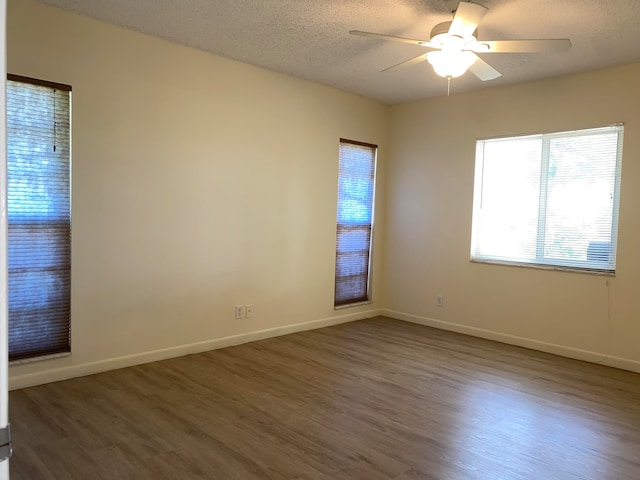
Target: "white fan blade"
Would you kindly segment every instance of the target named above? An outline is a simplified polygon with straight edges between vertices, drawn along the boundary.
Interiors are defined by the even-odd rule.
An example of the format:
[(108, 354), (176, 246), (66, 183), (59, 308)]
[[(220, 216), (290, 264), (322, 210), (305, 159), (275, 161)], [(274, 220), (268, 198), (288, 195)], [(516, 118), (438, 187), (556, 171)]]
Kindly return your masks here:
[(484, 81), (492, 80), (501, 76), (502, 74), (495, 69), (490, 65), (480, 58), (476, 56), (476, 61), (471, 66), (468, 70), (481, 80)]
[(467, 49), (481, 53), (560, 53), (568, 51), (572, 46), (570, 39), (533, 39), (531, 40), (512, 40), (490, 41), (481, 41), (475, 42), (479, 46), (476, 48), (475, 44), (470, 45)]
[(419, 63), (427, 59), (425, 54), (421, 54), (421, 55), (395, 65), (382, 70), (382, 72), (386, 72), (391, 71), (402, 68)]
[(430, 42), (431, 41), (407, 38), (403, 37), (393, 36), (364, 31), (352, 30), (348, 34), (359, 36), (363, 36), (382, 40), (399, 42), (413, 44), (437, 49), (441, 48), (439, 46)]
[(459, 36), (464, 38), (473, 34), (488, 10), (486, 7), (473, 3), (460, 1), (449, 30), (449, 34)]

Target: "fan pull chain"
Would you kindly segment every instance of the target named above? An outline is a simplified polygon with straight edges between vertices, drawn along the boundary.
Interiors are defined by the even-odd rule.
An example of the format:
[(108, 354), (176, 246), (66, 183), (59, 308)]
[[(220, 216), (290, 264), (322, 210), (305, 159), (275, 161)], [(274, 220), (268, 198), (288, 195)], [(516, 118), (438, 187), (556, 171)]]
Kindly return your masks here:
[(447, 76), (447, 96), (450, 96), (450, 92), (451, 78), (452, 78), (451, 76)]

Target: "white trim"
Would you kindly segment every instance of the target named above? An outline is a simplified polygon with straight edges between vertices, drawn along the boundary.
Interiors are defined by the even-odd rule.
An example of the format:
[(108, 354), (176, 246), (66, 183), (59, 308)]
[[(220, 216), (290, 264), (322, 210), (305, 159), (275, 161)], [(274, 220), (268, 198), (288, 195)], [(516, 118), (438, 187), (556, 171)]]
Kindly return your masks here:
[(348, 308), (355, 307), (372, 304), (374, 302), (371, 300), (367, 300), (365, 301), (357, 302), (355, 303), (347, 304), (336, 306), (334, 306), (334, 310), (342, 310)]
[(541, 341), (464, 325), (405, 313), (396, 311), (383, 309), (381, 315), (404, 321), (469, 335), (476, 337), (492, 340), (507, 344), (519, 346), (571, 358), (640, 373), (640, 361), (611, 356), (604, 353), (590, 351)]
[(380, 315), (380, 310), (372, 309), (366, 311), (267, 329), (224, 337), (212, 339), (206, 341), (172, 347), (77, 365), (57, 368), (29, 374), (10, 376), (9, 381), (9, 389), (12, 390), (94, 374), (102, 372), (186, 355), (208, 351), (298, 332), (326, 327), (374, 317)]
[(51, 369), (35, 373), (13, 376), (9, 378), (9, 389), (13, 390), (107, 371), (217, 349), (298, 332), (326, 327), (374, 317), (381, 315), (400, 320), (496, 341), (608, 366), (640, 373), (640, 362), (604, 354), (487, 330), (386, 309), (373, 309), (365, 311), (251, 332), (194, 343), (77, 365)]
[(615, 269), (611, 270), (605, 269), (596, 269), (588, 267), (568, 266), (530, 262), (515, 261), (486, 257), (476, 257), (474, 258), (470, 258), (470, 262), (473, 263), (497, 265), (524, 268), (531, 268), (552, 271), (571, 273), (575, 273), (615, 277), (616, 273)]
[(60, 353), (44, 355), (15, 360), (10, 361), (9, 364), (10, 368), (12, 366), (32, 363), (42, 361), (50, 360), (63, 357), (71, 356), (73, 352), (63, 352), (65, 353)]

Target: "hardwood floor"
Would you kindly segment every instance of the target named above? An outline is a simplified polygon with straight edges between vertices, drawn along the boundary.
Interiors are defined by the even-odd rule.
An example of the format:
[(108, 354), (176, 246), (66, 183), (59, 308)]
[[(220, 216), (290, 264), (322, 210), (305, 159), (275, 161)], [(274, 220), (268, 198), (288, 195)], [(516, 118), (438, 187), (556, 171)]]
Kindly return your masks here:
[(364, 480), (521, 479), (550, 480), (555, 479), (640, 480), (640, 375), (389, 319), (377, 318), (31, 388), (10, 393), (10, 413), (14, 437), (14, 455), (11, 461), (11, 480), (66, 479), (219, 479)]

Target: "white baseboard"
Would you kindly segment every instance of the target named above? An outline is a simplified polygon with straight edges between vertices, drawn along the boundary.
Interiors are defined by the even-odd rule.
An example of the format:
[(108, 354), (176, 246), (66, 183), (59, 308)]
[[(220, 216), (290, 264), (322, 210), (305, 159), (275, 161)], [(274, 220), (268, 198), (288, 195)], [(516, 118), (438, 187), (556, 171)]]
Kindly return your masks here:
[(9, 389), (14, 390), (42, 384), (49, 383), (126, 367), (222, 348), (303, 331), (316, 329), (374, 317), (381, 314), (377, 308), (365, 311), (272, 328), (188, 344), (87, 363), (50, 369), (28, 374), (9, 376)]
[(272, 328), (162, 349), (93, 362), (50, 369), (28, 374), (9, 376), (9, 389), (13, 390), (107, 371), (212, 350), (303, 331), (316, 329), (369, 318), (381, 315), (400, 320), (469, 335), (585, 361), (640, 373), (640, 362), (596, 352), (589, 351), (468, 326), (385, 309), (374, 309), (365, 311)]
[(603, 353), (589, 351), (575, 348), (492, 331), (468, 326), (390, 310), (383, 309), (380, 314), (392, 318), (409, 322), (473, 336), (550, 353), (562, 356), (640, 373), (640, 362), (613, 356)]

